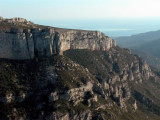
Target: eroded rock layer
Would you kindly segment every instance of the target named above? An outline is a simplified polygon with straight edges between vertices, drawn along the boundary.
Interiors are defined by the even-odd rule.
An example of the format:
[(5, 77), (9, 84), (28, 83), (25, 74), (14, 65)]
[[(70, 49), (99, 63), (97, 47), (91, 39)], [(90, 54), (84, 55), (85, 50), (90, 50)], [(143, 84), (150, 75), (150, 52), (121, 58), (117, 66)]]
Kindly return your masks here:
[(34, 24), (30, 22), (28, 22), (24, 19), (17, 18), (9, 19), (2, 19), (1, 17), (0, 26), (0, 58), (17, 59), (31, 59), (35, 57), (52, 56), (50, 55), (57, 54), (63, 54), (63, 51), (65, 51), (69, 49), (81, 49), (100, 50), (105, 51), (116, 45), (115, 41), (110, 38), (106, 36), (102, 33), (97, 31), (93, 31), (73, 30), (56, 28), (40, 26)]

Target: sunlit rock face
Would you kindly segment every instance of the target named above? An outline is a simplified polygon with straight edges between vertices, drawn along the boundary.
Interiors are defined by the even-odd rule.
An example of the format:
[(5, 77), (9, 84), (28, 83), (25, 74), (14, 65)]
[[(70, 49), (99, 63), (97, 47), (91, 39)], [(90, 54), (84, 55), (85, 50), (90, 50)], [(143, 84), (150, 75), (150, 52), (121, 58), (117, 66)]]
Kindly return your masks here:
[[(13, 118), (17, 120), (45, 120), (107, 120), (118, 120), (122, 118), (124, 120), (131, 118), (136, 119), (140, 118), (144, 120), (143, 116), (151, 117), (151, 120), (155, 112), (159, 116), (159, 96), (159, 88), (160, 82), (159, 78), (152, 70), (145, 61), (138, 56), (131, 53), (130, 49), (121, 48), (117, 46), (114, 40), (97, 31), (74, 30), (48, 27), (37, 25), (18, 18), (6, 20), (0, 17), (0, 44), (0, 58), (6, 58), (14, 60), (0, 60), (0, 105), (1, 111), (0, 120), (12, 119)], [(145, 112), (142, 106), (145, 106), (149, 111), (153, 110), (153, 113)]]
[[(38, 26), (32, 23), (27, 21), (24, 19), (17, 18), (9, 19), (0, 18), (0, 22), (6, 25), (7, 23), (7, 28), (4, 29), (2, 25), (1, 27), (0, 34), (0, 58), (17, 59), (31, 59), (35, 57), (39, 57), (50, 56), (54, 54), (63, 54), (63, 52), (69, 49), (81, 49), (100, 50), (105, 51), (116, 45), (115, 41), (110, 38), (106, 36), (102, 33), (97, 31), (92, 31), (74, 30), (55, 28)], [(14, 24), (14, 28), (12, 27)]]
[(8, 33), (0, 33), (0, 58), (18, 59), (26, 59), (33, 58), (34, 56), (34, 46), (32, 34), (25, 34), (22, 29), (14, 29), (16, 30), (10, 29), (12, 30)]

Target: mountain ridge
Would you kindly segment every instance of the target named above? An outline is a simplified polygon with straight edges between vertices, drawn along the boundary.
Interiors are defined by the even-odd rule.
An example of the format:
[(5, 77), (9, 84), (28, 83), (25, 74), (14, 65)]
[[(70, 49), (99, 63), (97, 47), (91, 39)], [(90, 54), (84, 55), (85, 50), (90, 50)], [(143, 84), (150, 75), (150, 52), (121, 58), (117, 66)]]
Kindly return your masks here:
[[(36, 25), (24, 19), (20, 18), (14, 18), (12, 19), (5, 19), (0, 22), (2, 22), (0, 26), (1, 31), (0, 34), (0, 40), (1, 44), (0, 49), (0, 58), (17, 59), (32, 59), (35, 57), (50, 56), (53, 54), (63, 54), (63, 51), (65, 51), (69, 49), (81, 49), (102, 50), (107, 50), (116, 45), (115, 41), (110, 38), (106, 36), (103, 33), (96, 31), (74, 30), (49, 27), (44, 26)], [(8, 25), (8, 30), (3, 29)], [(12, 26), (9, 25), (11, 24)]]
[(132, 36), (128, 36), (119, 38), (115, 38), (115, 39), (118, 44), (119, 45), (124, 48), (129, 48), (133, 51), (132, 52), (139, 55), (148, 62), (149, 65), (155, 69), (159, 70), (160, 69), (159, 65), (160, 61), (160, 56), (158, 51), (160, 50), (159, 48), (160, 42), (159, 43), (160, 39), (160, 30), (156, 31), (154, 31), (141, 34), (139, 34)]
[[(64, 29), (59, 29), (58, 34), (54, 30), (56, 29), (34, 24), (28, 24), (21, 22), (12, 22), (8, 23), (0, 24), (1, 31), (0, 34), (0, 40), (2, 44), (0, 49), (5, 48), (11, 41), (11, 45), (18, 45), (18, 49), (12, 49), (15, 57), (1, 57), (0, 62), (0, 119), (5, 120), (11, 119), (12, 120), (93, 120), (135, 120), (139, 119), (160, 120), (160, 76), (153, 72), (147, 63), (138, 56), (131, 53), (132, 50), (121, 48), (111, 39), (102, 33), (94, 31), (74, 31), (70, 30), (69, 32)], [(24, 49), (32, 51), (32, 54), (26, 56), (28, 59), (22, 59), (25, 52), (20, 51)], [(56, 44), (49, 45), (55, 40), (60, 40), (59, 47), (58, 49)], [(23, 42), (29, 40), (27, 47)], [(33, 34), (33, 38), (29, 39), (29, 36)], [(57, 49), (56, 51), (52, 50), (52, 48)], [(9, 45), (6, 50), (10, 49)], [(5, 37), (1, 37), (3, 33)], [(0, 56), (5, 51), (1, 52)]]
[(144, 44), (145, 43), (160, 39), (160, 30), (156, 30), (158, 31), (152, 31), (144, 33), (142, 33), (130, 36), (117, 37), (115, 38), (116, 42), (120, 45), (119, 46), (128, 48), (139, 47), (139, 46)]

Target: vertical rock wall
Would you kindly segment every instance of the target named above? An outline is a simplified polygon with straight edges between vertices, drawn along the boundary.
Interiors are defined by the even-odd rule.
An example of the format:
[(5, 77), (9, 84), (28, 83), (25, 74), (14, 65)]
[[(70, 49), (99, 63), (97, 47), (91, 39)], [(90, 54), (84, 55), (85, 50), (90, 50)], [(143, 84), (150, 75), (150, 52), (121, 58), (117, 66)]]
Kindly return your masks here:
[(8, 33), (0, 33), (0, 58), (18, 59), (29, 59), (34, 57), (34, 46), (32, 34), (25, 34), (24, 32), (16, 30), (12, 30)]
[(115, 41), (110, 38), (105, 36), (103, 33), (95, 31), (69, 30), (65, 29), (47, 28), (42, 29), (38, 28), (34, 29), (29, 29), (13, 28), (15, 29), (10, 29), (10, 31), (1, 31), (0, 34), (0, 58), (15, 59), (33, 59), (35, 56), (38, 57), (50, 56), (54, 54), (63, 54), (63, 51), (65, 51), (69, 49), (81, 49), (100, 50), (104, 50), (102, 51), (108, 50), (112, 47), (116, 45)]

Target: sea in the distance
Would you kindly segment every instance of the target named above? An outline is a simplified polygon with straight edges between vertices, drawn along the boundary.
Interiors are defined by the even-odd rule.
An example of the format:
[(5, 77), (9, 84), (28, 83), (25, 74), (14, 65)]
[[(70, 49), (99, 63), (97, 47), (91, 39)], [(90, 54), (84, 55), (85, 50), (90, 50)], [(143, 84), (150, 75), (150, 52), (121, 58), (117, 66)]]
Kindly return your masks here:
[(160, 18), (155, 18), (157, 19), (114, 19), (98, 20), (92, 19), (94, 20), (44, 20), (38, 21), (40, 20), (36, 20), (33, 22), (40, 24), (45, 25), (62, 28), (78, 29), (89, 30), (97, 30), (105, 33), (106, 35), (114, 38), (115, 37), (124, 36), (128, 36), (146, 32), (160, 30)]

